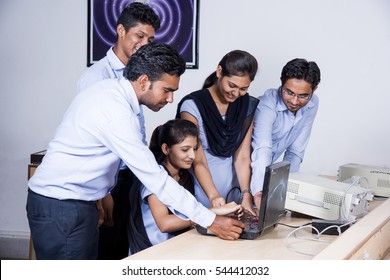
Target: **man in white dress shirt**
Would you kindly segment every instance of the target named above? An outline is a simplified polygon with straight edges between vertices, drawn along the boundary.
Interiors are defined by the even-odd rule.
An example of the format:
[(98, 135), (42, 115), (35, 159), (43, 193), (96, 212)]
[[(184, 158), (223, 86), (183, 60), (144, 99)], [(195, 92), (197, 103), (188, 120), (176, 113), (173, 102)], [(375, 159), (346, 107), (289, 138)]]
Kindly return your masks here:
[(173, 101), (173, 94), (178, 88), (181, 74), (185, 71), (185, 60), (171, 47), (164, 44), (149, 44), (140, 48), (129, 60), (124, 72), (124, 79), (110, 79), (99, 82), (77, 95), (71, 104), (48, 147), (45, 157), (28, 183), (29, 190), (27, 200), (27, 215), (37, 259), (97, 259), (98, 227), (98, 211), (95, 202), (104, 197), (114, 184), (116, 173), (122, 160), (145, 186), (176, 214), (184, 218), (187, 217), (196, 223), (212, 231), (221, 238), (232, 240), (237, 239), (242, 231), (243, 223), (224, 217), (216, 215), (196, 201), (194, 197), (167, 174), (165, 170), (157, 164), (153, 155), (142, 139), (138, 114), (142, 114), (140, 107), (141, 103), (156, 112)]

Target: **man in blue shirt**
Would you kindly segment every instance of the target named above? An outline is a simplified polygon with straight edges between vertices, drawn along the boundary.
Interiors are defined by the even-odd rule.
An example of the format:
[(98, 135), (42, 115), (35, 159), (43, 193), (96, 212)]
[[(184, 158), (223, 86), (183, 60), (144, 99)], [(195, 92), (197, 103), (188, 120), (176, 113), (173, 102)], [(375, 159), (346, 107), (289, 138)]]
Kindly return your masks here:
[(181, 186), (157, 163), (153, 154), (142, 140), (143, 136), (140, 127), (141, 104), (156, 112), (173, 101), (173, 93), (178, 89), (180, 77), (185, 70), (185, 61), (176, 50), (165, 44), (147, 44), (131, 56), (121, 79), (109, 79), (101, 81), (79, 93), (72, 102), (48, 147), (45, 157), (28, 183), (29, 188), (26, 209), (33, 243), (37, 259), (96, 259), (98, 246), (98, 212), (96, 201), (106, 196), (114, 184), (118, 168), (123, 161), (147, 189), (156, 195), (159, 200), (170, 208), (173, 213), (208, 228), (221, 238), (233, 240), (238, 238), (244, 226), (241, 222), (225, 217), (216, 215), (202, 205), (186, 190)]
[(320, 70), (315, 62), (309, 62), (304, 59), (297, 58), (288, 62), (282, 70), (281, 77), (281, 86), (276, 89), (270, 89), (265, 92), (264, 95), (259, 97), (260, 101), (255, 114), (254, 121), (254, 128), (252, 138), (252, 146), (253, 150), (251, 168), (252, 166), (251, 190), (254, 195), (254, 201), (258, 209), (260, 204), (265, 171), (266, 166), (271, 164), (278, 160), (280, 156), (284, 153), (283, 160), (289, 161), (291, 164), (290, 172), (298, 172), (304, 156), (305, 149), (308, 144), (313, 123), (318, 109), (319, 99), (314, 93), (320, 81)]
[[(113, 47), (108, 50), (105, 57), (92, 65), (80, 78), (77, 85), (77, 93), (104, 79), (120, 79), (123, 75), (123, 71), (130, 57), (143, 45), (150, 43), (154, 40), (155, 33), (160, 27), (160, 21), (158, 16), (149, 5), (138, 2), (132, 2), (123, 9), (117, 21), (116, 31), (117, 35), (117, 39)], [(102, 200), (102, 207), (104, 211), (104, 222), (99, 229), (99, 246), (98, 259), (122, 259), (128, 255), (128, 240), (127, 229), (130, 211), (129, 194), (129, 190), (132, 179), (132, 175), (126, 165), (122, 164), (118, 174), (115, 188)], [(143, 139), (146, 145), (146, 138), (143, 114), (139, 114), (140, 122)]]
[(139, 2), (132, 2), (123, 9), (118, 19), (116, 28), (117, 38), (114, 46), (107, 51), (106, 56), (91, 66), (80, 78), (77, 84), (77, 93), (96, 83), (104, 79), (116, 78), (118, 79), (123, 77), (123, 71), (131, 55), (135, 53), (140, 47), (154, 41), (155, 32), (160, 28), (160, 21), (158, 16), (150, 6)]

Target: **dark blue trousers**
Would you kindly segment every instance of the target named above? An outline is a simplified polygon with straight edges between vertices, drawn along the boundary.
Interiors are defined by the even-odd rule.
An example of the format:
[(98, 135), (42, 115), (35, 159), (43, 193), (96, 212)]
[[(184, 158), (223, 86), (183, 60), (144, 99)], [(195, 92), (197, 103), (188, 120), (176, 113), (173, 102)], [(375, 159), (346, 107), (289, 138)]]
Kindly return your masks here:
[(96, 201), (64, 200), (60, 200), (46, 197), (35, 193), (30, 190), (28, 192), (26, 210), (33, 243), (37, 259), (55, 260), (80, 259), (78, 260), (97, 259), (98, 249), (98, 237), (99, 233), (98, 228), (98, 211)]

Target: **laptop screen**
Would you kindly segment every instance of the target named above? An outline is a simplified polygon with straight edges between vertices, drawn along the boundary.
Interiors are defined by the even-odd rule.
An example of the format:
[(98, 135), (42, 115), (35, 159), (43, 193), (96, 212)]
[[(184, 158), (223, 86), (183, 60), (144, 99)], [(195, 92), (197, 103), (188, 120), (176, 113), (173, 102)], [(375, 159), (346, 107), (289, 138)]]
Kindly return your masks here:
[[(241, 220), (246, 225), (239, 238), (252, 240), (265, 233), (273, 229), (280, 220), (285, 214), (285, 206), (287, 187), (290, 168), (290, 163), (286, 161), (281, 162), (269, 165), (266, 169), (262, 193), (262, 198), (258, 217), (252, 215), (249, 211), (245, 211), (244, 216), (240, 218), (236, 213), (229, 214), (228, 217)], [(200, 233), (214, 235), (214, 233), (209, 230), (198, 225), (196, 225), (196, 230)]]
[(265, 231), (271, 230), (280, 220), (285, 214), (285, 208), (286, 194), (289, 174), (290, 168), (290, 163), (286, 161), (282, 161), (268, 166), (266, 169), (264, 180), (261, 203), (259, 213), (259, 229), (261, 234)]

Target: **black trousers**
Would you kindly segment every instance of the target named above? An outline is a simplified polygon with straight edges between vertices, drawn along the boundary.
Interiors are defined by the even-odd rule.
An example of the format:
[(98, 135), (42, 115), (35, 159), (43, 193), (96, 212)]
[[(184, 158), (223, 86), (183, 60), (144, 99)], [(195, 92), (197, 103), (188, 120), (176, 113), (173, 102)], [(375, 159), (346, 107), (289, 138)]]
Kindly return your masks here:
[(111, 192), (114, 203), (113, 216), (114, 226), (110, 227), (100, 225), (99, 233), (98, 259), (103, 260), (117, 260), (122, 259), (128, 256), (129, 246), (128, 237), (128, 233), (127, 233), (130, 216), (130, 209), (129, 192), (131, 184), (131, 172), (128, 168), (124, 170), (120, 170), (118, 174), (117, 183)]

